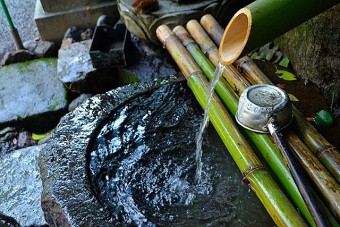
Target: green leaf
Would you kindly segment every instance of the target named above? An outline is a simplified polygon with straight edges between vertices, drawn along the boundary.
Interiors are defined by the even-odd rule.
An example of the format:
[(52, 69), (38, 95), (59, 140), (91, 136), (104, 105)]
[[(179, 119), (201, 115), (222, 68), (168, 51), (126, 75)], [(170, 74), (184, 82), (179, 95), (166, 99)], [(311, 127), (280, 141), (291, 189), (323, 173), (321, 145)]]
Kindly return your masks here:
[(47, 133), (42, 134), (38, 134), (32, 133), (32, 139), (38, 141), (46, 137), (47, 135)]
[(281, 70), (277, 69), (275, 73), (276, 74), (280, 76), (278, 77), (284, 80), (290, 81), (297, 80), (295, 75), (287, 71), (283, 70)]
[(292, 94), (288, 93), (288, 94), (290, 101), (296, 101), (294, 102), (300, 101), (296, 98), (297, 97)]
[(279, 63), (279, 65), (284, 67), (288, 67), (290, 61), (289, 60), (287, 57), (283, 58)]

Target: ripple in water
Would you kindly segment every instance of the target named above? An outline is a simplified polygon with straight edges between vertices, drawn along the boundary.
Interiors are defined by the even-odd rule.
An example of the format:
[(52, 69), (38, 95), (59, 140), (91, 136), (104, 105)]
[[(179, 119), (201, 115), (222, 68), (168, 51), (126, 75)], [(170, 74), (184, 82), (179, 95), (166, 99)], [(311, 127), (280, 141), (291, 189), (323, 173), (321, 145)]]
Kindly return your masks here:
[(239, 226), (256, 225), (256, 219), (261, 218), (261, 224), (266, 223), (273, 225), (266, 212), (255, 196), (241, 181), (242, 177), (233, 161), (226, 154), (226, 149), (213, 128), (209, 128), (204, 139), (204, 145), (205, 154), (203, 158), (202, 177), (201, 181), (196, 184), (195, 177), (196, 172), (195, 151), (195, 137), (202, 119), (202, 111), (197, 102), (184, 84), (178, 84), (165, 85), (160, 88), (136, 98), (116, 110), (109, 119), (105, 121), (95, 137), (91, 140), (88, 148), (89, 156), (89, 172), (94, 191), (98, 199), (103, 205), (122, 226), (156, 226), (169, 225), (190, 226), (194, 225), (203, 226), (213, 226), (230, 225)]

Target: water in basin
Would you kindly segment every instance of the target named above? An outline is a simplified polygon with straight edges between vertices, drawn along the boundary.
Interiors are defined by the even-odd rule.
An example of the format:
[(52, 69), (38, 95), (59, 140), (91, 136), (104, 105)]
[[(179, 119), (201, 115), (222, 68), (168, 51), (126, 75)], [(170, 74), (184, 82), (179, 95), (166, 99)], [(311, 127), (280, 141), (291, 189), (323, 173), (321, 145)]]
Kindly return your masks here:
[(213, 128), (209, 126), (203, 138), (202, 174), (200, 182), (195, 181), (196, 169), (195, 153), (196, 147), (195, 137), (203, 117), (203, 111), (193, 96), (191, 92), (184, 83), (176, 83), (163, 86), (136, 98), (117, 109), (106, 119), (102, 123), (91, 140), (88, 147), (88, 173), (93, 192), (106, 210), (112, 214), (112, 218), (123, 226), (244, 226), (274, 226), (273, 222), (254, 193), (242, 181), (242, 176), (233, 161), (227, 150)]

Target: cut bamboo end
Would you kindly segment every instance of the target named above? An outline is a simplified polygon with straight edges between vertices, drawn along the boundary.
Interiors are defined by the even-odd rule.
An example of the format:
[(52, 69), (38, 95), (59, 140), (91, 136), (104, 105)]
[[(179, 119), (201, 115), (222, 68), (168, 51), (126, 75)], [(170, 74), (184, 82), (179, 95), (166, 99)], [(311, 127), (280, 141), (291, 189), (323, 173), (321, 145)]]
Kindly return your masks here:
[(159, 26), (156, 30), (156, 34), (159, 39), (163, 44), (167, 38), (171, 36), (172, 32), (170, 28), (169, 27), (165, 25), (163, 25)]
[(217, 46), (218, 45), (219, 45), (222, 36), (224, 32), (224, 30), (216, 20), (211, 14), (206, 14), (201, 18), (200, 22), (202, 26), (211, 37)]
[(187, 30), (194, 39), (199, 45), (204, 54), (207, 56), (214, 65), (217, 65), (219, 60), (218, 58), (218, 54), (219, 50), (215, 44), (211, 39), (202, 26), (197, 20), (190, 20), (186, 25)]
[(219, 52), (220, 56), (219, 57), (220, 62), (224, 65), (230, 65), (239, 58), (242, 52), (245, 47), (249, 37), (251, 28), (252, 21), (251, 12), (246, 8), (242, 8), (236, 13), (230, 21), (226, 28), (221, 41)]
[(174, 26), (173, 30), (172, 30), (175, 35), (180, 38), (181, 42), (182, 41), (181, 37), (186, 38), (186, 42), (183, 43), (185, 47), (189, 42), (194, 42), (194, 41), (191, 37), (189, 33), (187, 31), (182, 25), (179, 25), (175, 27)]

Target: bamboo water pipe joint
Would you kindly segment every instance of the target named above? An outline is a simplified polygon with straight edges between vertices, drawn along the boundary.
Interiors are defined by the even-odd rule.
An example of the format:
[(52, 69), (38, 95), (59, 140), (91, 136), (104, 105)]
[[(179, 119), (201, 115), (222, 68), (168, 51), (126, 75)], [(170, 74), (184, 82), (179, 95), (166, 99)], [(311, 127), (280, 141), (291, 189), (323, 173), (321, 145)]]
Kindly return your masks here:
[(220, 49), (220, 62), (225, 65), (230, 65), (239, 57), (247, 54), (251, 51), (258, 48), (302, 23), (333, 6), (340, 2), (337, 0), (324, 0), (321, 5), (319, 0), (277, 0), (273, 1), (263, 0), (257, 0), (238, 11), (229, 22), (222, 38)]

